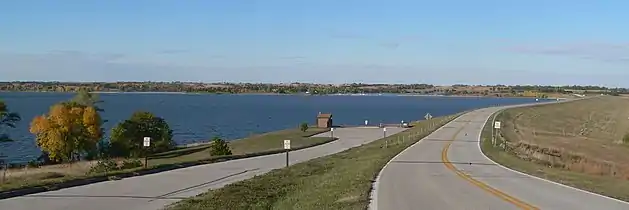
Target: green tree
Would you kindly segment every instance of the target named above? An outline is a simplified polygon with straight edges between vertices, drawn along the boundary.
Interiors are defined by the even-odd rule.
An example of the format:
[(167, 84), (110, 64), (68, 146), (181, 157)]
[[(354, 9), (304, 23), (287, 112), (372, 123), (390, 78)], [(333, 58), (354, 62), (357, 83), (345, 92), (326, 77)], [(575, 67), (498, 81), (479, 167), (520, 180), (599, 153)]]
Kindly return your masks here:
[(104, 112), (104, 109), (100, 108), (98, 104), (103, 102), (104, 101), (100, 100), (97, 94), (94, 94), (85, 89), (81, 88), (77, 93), (70, 101), (78, 104), (84, 106), (91, 106), (95, 108), (98, 112)]
[[(169, 150), (175, 147), (172, 131), (166, 121), (162, 118), (156, 116), (150, 112), (138, 111), (133, 114), (129, 119), (118, 124), (112, 129), (110, 138), (112, 155), (116, 156), (131, 157), (140, 157), (142, 156)], [(143, 137), (151, 137), (151, 146), (148, 148), (144, 148), (143, 143)]]
[(300, 129), (302, 132), (306, 132), (308, 129), (309, 128), (308, 123), (304, 122), (300, 124)]
[[(99, 99), (99, 95), (89, 92), (87, 88), (80, 88), (75, 96), (70, 100), (64, 103), (70, 106), (75, 107), (93, 107), (96, 111), (100, 112), (104, 112), (105, 110), (99, 107), (99, 104), (103, 102), (103, 101)], [(86, 154), (86, 159), (94, 159), (100, 157), (107, 156), (103, 154), (107, 149), (109, 143), (106, 140), (102, 139), (98, 143), (95, 149), (89, 151), (87, 155)], [(107, 120), (101, 118), (101, 124), (107, 123)], [(101, 132), (104, 133), (104, 129), (102, 129)]]
[(210, 154), (213, 156), (232, 155), (232, 153), (226, 141), (220, 138), (215, 136), (212, 141), (212, 143), (210, 149)]
[(20, 121), (21, 119), (20, 115), (19, 114), (14, 112), (10, 112), (10, 111), (7, 105), (2, 101), (0, 101), (0, 142), (12, 141), (7, 131), (4, 130), (7, 128), (14, 128), (16, 127), (16, 123)]

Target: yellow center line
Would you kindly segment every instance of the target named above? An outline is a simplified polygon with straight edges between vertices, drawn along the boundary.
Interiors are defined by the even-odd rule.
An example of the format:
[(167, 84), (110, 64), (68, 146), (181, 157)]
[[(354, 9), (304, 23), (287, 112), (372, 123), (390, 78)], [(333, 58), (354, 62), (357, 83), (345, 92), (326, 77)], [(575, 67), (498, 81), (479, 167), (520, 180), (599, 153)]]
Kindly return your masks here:
[(489, 186), (488, 185), (477, 180), (459, 170), (449, 161), (448, 156), (448, 151), (452, 143), (456, 137), (469, 123), (468, 122), (460, 128), (454, 135), (450, 141), (446, 144), (442, 151), (442, 161), (447, 168), (454, 172), (460, 177), (466, 180), (480, 188), (522, 209), (531, 210), (539, 210), (539, 208), (527, 203), (522, 201), (503, 192)]

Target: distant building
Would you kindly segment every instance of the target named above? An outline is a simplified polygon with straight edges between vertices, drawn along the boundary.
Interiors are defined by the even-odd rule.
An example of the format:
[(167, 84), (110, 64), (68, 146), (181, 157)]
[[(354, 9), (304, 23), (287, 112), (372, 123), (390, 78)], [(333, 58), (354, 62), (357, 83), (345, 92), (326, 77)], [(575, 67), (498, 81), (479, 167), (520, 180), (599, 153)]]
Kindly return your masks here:
[(317, 116), (317, 121), (316, 119), (317, 125), (317, 127), (322, 128), (328, 128), (332, 127), (332, 122), (333, 124), (332, 118), (332, 114), (328, 113), (323, 113), (319, 112), (319, 113)]

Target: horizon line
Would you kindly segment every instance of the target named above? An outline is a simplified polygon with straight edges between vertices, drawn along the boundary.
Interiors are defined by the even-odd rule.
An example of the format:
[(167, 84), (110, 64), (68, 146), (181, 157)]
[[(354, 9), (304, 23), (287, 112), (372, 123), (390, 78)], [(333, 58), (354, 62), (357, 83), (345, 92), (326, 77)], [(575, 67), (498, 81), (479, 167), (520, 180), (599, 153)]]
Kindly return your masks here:
[(624, 88), (626, 87), (612, 87), (600, 85), (586, 84), (556, 84), (552, 85), (544, 84), (484, 84), (458, 83), (442, 84), (420, 83), (406, 83), (362, 82), (338, 83), (327, 83), (305, 82), (301, 81), (285, 82), (256, 82), (234, 81), (209, 82), (193, 81), (152, 81), (148, 80), (142, 81), (125, 80), (115, 81), (64, 81), (52, 80), (48, 81), (28, 80), (22, 80), (6, 81), (0, 80), (0, 83), (73, 83), (78, 84), (101, 83), (182, 83), (205, 84), (268, 84), (272, 85), (285, 84), (301, 84), (324, 85), (348, 85), (353, 84), (376, 85), (421, 85), (444, 86), (455, 86), (459, 85), (468, 86), (505, 86), (509, 87), (516, 86), (539, 86), (560, 87), (564, 86), (597, 87), (612, 89)]

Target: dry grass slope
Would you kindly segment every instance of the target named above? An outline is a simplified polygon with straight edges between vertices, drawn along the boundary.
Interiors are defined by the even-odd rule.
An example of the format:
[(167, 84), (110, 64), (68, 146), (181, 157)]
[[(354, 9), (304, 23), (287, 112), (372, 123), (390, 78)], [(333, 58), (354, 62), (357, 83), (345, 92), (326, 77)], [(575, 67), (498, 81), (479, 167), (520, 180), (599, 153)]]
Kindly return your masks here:
[(499, 114), (496, 119), (502, 121), (503, 126), (500, 140), (508, 141), (506, 151), (491, 147), (488, 141), (491, 135), (491, 129), (487, 124), (483, 134), (483, 151), (491, 158), (502, 164), (515, 169), (555, 181), (629, 201), (629, 145), (623, 141), (623, 136), (629, 132), (629, 98), (607, 96), (599, 97), (558, 104), (508, 109)]

